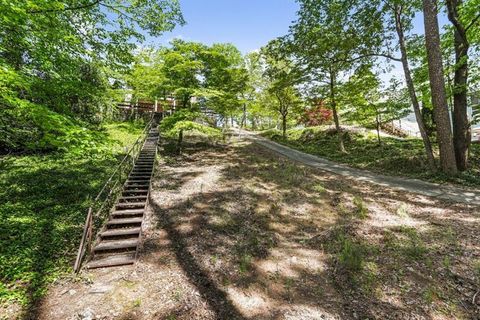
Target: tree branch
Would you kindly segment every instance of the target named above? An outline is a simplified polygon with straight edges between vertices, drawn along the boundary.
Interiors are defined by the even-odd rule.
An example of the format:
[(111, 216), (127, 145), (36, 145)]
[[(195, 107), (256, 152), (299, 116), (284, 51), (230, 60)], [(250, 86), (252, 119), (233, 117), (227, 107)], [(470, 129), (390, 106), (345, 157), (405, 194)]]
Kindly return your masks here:
[(96, 0), (91, 3), (89, 3), (82, 5), (74, 7), (66, 7), (62, 9), (56, 9), (36, 10), (27, 10), (27, 13), (31, 14), (35, 14), (52, 13), (57, 12), (72, 11), (84, 9), (100, 4), (101, 0)]
[(468, 24), (469, 25), (465, 27), (465, 32), (467, 32), (474, 24), (480, 20), (480, 13)]
[(465, 43), (467, 42), (466, 35), (466, 31), (464, 27), (458, 19), (457, 4), (455, 0), (448, 0), (446, 1), (447, 11), (447, 15), (450, 22), (452, 23), (456, 30), (458, 35), (461, 37), (463, 42)]
[(348, 60), (346, 59), (332, 59), (332, 63), (339, 62), (349, 63), (354, 62), (363, 58), (370, 57), (382, 57), (393, 60), (399, 62), (403, 61), (401, 59), (388, 54), (380, 53), (371, 53), (369, 54), (364, 54)]

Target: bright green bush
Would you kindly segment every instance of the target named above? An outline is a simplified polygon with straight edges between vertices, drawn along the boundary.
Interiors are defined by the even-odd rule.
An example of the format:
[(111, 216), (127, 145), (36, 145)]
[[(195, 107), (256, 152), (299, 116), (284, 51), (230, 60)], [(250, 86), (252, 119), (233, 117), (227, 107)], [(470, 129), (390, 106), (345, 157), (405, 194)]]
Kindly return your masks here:
[(222, 132), (218, 129), (214, 128), (195, 122), (185, 120), (187, 121), (180, 121), (175, 124), (172, 129), (166, 132), (166, 135), (172, 137), (177, 137), (180, 132), (187, 132), (192, 133), (203, 136), (213, 139), (222, 139)]
[(57, 113), (44, 106), (32, 103), (18, 98), (6, 97), (0, 98), (0, 152), (5, 153), (11, 151), (41, 152), (52, 151), (67, 151), (80, 153), (88, 149), (94, 149), (101, 146), (101, 135), (83, 126), (81, 122), (75, 121), (66, 116)]

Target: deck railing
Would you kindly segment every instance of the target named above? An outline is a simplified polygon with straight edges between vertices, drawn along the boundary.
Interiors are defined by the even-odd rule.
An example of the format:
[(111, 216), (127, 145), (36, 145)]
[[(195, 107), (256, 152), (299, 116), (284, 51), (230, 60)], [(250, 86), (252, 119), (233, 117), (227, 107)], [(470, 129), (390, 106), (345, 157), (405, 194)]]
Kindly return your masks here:
[(83, 261), (87, 252), (91, 251), (92, 240), (94, 236), (105, 221), (111, 208), (115, 202), (123, 185), (137, 158), (148, 135), (148, 133), (153, 123), (154, 114), (153, 113), (140, 136), (133, 144), (95, 198), (93, 200), (91, 205), (88, 209), (86, 220), (84, 225), (83, 232), (77, 255), (73, 269), (75, 273), (79, 273)]

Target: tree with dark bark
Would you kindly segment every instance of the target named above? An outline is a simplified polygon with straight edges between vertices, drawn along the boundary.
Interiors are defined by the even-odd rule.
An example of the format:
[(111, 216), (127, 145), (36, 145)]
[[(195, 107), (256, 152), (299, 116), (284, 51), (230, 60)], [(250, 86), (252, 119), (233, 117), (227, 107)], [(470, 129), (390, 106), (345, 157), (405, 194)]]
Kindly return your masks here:
[(469, 6), (478, 5), (472, 1), (452, 0), (446, 0), (447, 11), (449, 20), (453, 26), (454, 33), (455, 69), (454, 79), (453, 102), (453, 136), (456, 160), (457, 166), (460, 171), (466, 170), (468, 166), (468, 151), (471, 140), (471, 130), (467, 112), (468, 77), (469, 75), (469, 53), (470, 43), (469, 38), (475, 25), (480, 19), (480, 12), (471, 12)]
[(423, 6), (425, 33), (425, 38), (430, 84), (431, 94), (435, 120), (437, 125), (437, 137), (440, 153), (440, 158), (441, 168), (444, 173), (452, 175), (457, 174), (457, 168), (453, 142), (450, 118), (445, 87), (445, 81), (440, 42), (440, 38), (437, 13), (438, 14), (437, 4), (435, 0), (423, 0)]

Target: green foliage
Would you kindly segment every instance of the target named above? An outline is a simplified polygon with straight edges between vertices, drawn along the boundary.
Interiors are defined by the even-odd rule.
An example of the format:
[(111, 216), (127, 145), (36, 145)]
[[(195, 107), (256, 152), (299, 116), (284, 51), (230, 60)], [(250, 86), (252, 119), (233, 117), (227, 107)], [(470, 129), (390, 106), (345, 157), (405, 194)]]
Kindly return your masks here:
[(476, 260), (474, 264), (474, 273), (477, 278), (477, 281), (480, 282), (480, 260)]
[(344, 239), (341, 250), (338, 255), (338, 259), (340, 263), (347, 271), (352, 272), (356, 272), (361, 271), (364, 263), (363, 248), (349, 239)]
[(204, 118), (201, 113), (187, 109), (182, 109), (170, 116), (165, 118), (161, 123), (159, 127), (161, 133), (165, 136), (173, 139), (179, 137), (180, 134), (184, 135), (183, 134), (188, 132), (192, 134), (203, 136), (209, 139), (217, 140), (223, 138), (223, 134), (220, 130), (198, 122)]
[(231, 44), (214, 44), (210, 46), (195, 42), (191, 42), (175, 39), (170, 43), (170, 47), (162, 48), (158, 50), (145, 50), (139, 53), (131, 75), (127, 78), (129, 85), (133, 87), (135, 97), (152, 99), (173, 95), (177, 102), (177, 107), (182, 109), (196, 107), (191, 105), (191, 98), (195, 96), (201, 105), (224, 115), (235, 113), (241, 104), (241, 94), (245, 89), (247, 78), (247, 72), (243, 66), (242, 56), (238, 49)]
[(166, 132), (166, 135), (172, 137), (177, 137), (181, 132), (185, 133), (188, 132), (201, 135), (213, 139), (222, 139), (223, 135), (219, 129), (213, 128), (196, 122), (190, 121), (178, 121), (173, 127), (173, 128)]
[(360, 218), (361, 219), (365, 219), (367, 218), (369, 213), (368, 210), (363, 201), (360, 197), (354, 197), (353, 202), (355, 209), (356, 216)]
[(182, 109), (178, 111), (169, 116), (162, 120), (159, 126), (160, 132), (164, 133), (168, 132), (173, 129), (176, 123), (182, 121), (192, 121), (196, 119), (201, 116), (199, 112), (194, 111), (187, 109)]
[[(109, 0), (93, 1), (75, 0), (66, 2), (58, 0), (33, 0), (29, 1), (1, 1), (0, 28), (0, 114), (3, 129), (9, 136), (8, 141), (3, 141), (1, 148), (9, 150), (27, 149), (27, 151), (63, 148), (64, 143), (80, 144), (86, 137), (82, 136), (82, 130), (75, 126), (69, 129), (68, 120), (49, 112), (46, 108), (59, 114), (97, 124), (113, 116), (115, 94), (112, 89), (111, 80), (115, 80), (119, 72), (124, 71), (132, 61), (132, 51), (143, 38), (142, 29), (152, 35), (158, 35), (183, 21), (177, 0), (131, 1)], [(21, 142), (26, 140), (39, 140), (32, 146)]]
[(82, 153), (85, 149), (92, 149), (98, 146), (100, 137), (94, 132), (84, 127), (80, 123), (65, 116), (52, 111), (47, 107), (16, 98), (0, 99), (0, 104), (2, 107), (0, 114), (0, 150), (6, 151), (7, 150), (36, 152), (40, 151), (44, 152), (57, 150), (64, 151), (68, 149), (72, 152)]
[[(46, 290), (46, 286), (60, 275), (70, 271), (80, 238), (86, 213), (91, 197), (97, 193), (109, 175), (115, 169), (115, 165), (125, 149), (138, 137), (143, 128), (135, 124), (112, 124), (107, 126), (106, 131), (95, 134), (88, 130), (82, 135), (83, 153), (77, 153), (78, 145), (70, 145), (66, 152), (42, 155), (5, 156), (0, 159), (0, 272), (2, 279), (0, 286), (0, 303), (13, 300), (30, 307)], [(102, 134), (102, 147), (97, 147), (96, 134)]]

